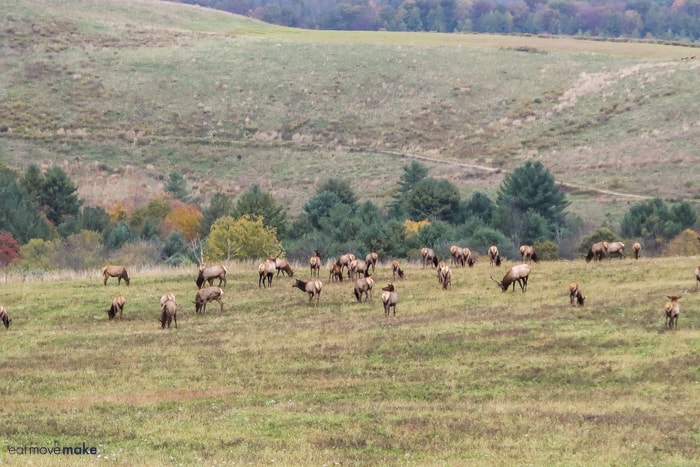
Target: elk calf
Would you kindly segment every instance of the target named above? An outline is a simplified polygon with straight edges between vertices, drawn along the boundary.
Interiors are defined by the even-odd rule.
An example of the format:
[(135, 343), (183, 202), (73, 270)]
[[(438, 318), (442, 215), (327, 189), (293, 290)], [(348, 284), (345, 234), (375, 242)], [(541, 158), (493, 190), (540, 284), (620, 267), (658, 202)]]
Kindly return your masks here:
[(123, 311), (125, 304), (125, 298), (121, 295), (117, 295), (119, 296), (115, 297), (108, 312), (109, 320), (111, 320), (115, 318), (118, 313), (119, 316), (120, 321), (123, 316)]
[(0, 305), (0, 322), (1, 320), (6, 329), (9, 329), (9, 327), (12, 321), (9, 317), (6, 307), (4, 305)]
[(222, 297), (224, 293), (220, 287), (207, 287), (199, 290), (196, 295), (194, 303), (195, 305), (195, 310), (196, 314), (205, 312), (207, 303), (213, 301), (217, 301), (220, 305), (220, 311), (223, 312), (224, 305), (223, 304)]
[(666, 319), (665, 324), (668, 329), (677, 329), (678, 318), (680, 314), (680, 309), (678, 301), (681, 297), (679, 296), (667, 296), (671, 301), (667, 302), (664, 308)]
[(371, 294), (372, 288), (374, 284), (374, 280), (371, 275), (363, 278), (358, 278), (355, 282), (354, 290), (354, 294), (358, 302), (361, 302), (362, 296), (364, 293), (365, 297), (365, 302), (371, 298)]
[(297, 288), (305, 292), (309, 295), (309, 300), (312, 304), (315, 300), (315, 305), (318, 306), (319, 301), (322, 288), (322, 282), (317, 279), (315, 280), (303, 281), (297, 278), (292, 286)]
[(393, 284), (389, 284), (382, 288), (382, 300), (384, 308), (385, 316), (389, 316), (391, 308), (393, 308), (393, 313), (395, 317), (396, 313), (396, 306), (398, 302), (398, 295), (394, 288)]
[(570, 306), (575, 306), (577, 303), (579, 307), (584, 305), (585, 298), (582, 294), (581, 288), (577, 282), (571, 282), (569, 287), (570, 295)]

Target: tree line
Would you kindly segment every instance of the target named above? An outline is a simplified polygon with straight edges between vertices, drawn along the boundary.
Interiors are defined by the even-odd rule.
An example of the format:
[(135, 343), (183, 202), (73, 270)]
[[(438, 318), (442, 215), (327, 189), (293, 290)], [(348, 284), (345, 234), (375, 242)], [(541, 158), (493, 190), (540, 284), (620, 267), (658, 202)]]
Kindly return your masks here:
[(383, 210), (370, 201), (360, 202), (348, 181), (332, 178), (323, 181), (305, 204), (300, 215), (290, 221), (286, 208), (255, 184), (236, 199), (222, 193), (215, 194), (205, 208), (189, 202), (189, 190), (185, 178), (176, 171), (169, 175), (164, 194), (129, 212), (119, 203), (106, 209), (99, 206), (84, 206), (77, 194), (77, 187), (61, 167), (52, 167), (43, 173), (33, 164), (23, 174), (0, 166), (0, 265), (26, 270), (87, 269), (118, 261), (130, 264), (180, 264), (210, 261), (258, 259), (283, 254), (289, 258), (305, 261), (317, 248), (330, 257), (350, 251), (363, 256), (372, 251), (384, 258), (414, 258), (422, 245), (430, 246), (445, 257), (451, 244), (467, 246), (476, 251), (485, 252), (490, 245), (497, 245), (504, 256), (516, 258), (519, 244), (535, 244), (539, 246), (538, 256), (548, 259), (577, 256), (594, 241), (628, 238), (642, 239), (653, 255), (684, 230), (697, 224), (697, 214), (686, 201), (670, 206), (659, 198), (632, 206), (621, 221), (619, 234), (603, 227), (581, 241), (582, 219), (567, 210), (569, 202), (549, 171), (539, 162), (529, 161), (505, 176), (494, 200), (478, 190), (463, 200), (456, 186), (449, 181), (430, 177), (428, 168), (417, 161), (404, 166), (389, 205)]
[(500, 33), (578, 35), (613, 38), (622, 37), (696, 41), (700, 35), (700, 0), (621, 0), (610, 2), (574, 0), (404, 0), (351, 0), (338, 2), (327, 0), (180, 0), (180, 3), (196, 4), (256, 18), (269, 23), (308, 29), (414, 31)]

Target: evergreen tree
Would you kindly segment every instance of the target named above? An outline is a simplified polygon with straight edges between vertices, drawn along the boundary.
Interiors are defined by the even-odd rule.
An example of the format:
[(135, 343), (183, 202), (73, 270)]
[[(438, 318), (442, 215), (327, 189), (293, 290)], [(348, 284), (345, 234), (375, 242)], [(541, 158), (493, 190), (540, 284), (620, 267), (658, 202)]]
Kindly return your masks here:
[(407, 215), (407, 200), (410, 194), (418, 183), (422, 180), (427, 177), (429, 169), (424, 165), (414, 161), (409, 165), (402, 168), (403, 172), (398, 183), (398, 188), (389, 207), (390, 216), (396, 219), (404, 219)]
[(241, 217), (248, 214), (252, 220), (262, 217), (265, 226), (274, 228), (278, 236), (283, 238), (287, 228), (286, 211), (285, 207), (277, 203), (271, 194), (262, 191), (258, 185), (254, 185), (240, 196), (232, 212), (233, 217)]
[(40, 200), (41, 205), (48, 219), (56, 226), (60, 225), (67, 216), (76, 216), (79, 214), (81, 202), (77, 195), (77, 187), (70, 179), (66, 172), (59, 167), (53, 167), (48, 169), (44, 177), (42, 188), (38, 195)]
[(180, 172), (174, 171), (169, 174), (169, 178), (164, 188), (166, 192), (170, 193), (174, 198), (184, 202), (188, 200), (189, 196), (189, 192), (186, 181), (183, 175)]
[(451, 221), (455, 220), (458, 215), (460, 196), (456, 187), (450, 182), (446, 180), (437, 180), (430, 178), (425, 178), (416, 185), (406, 200), (406, 208), (410, 219), (416, 221), (425, 219)]
[(197, 229), (198, 233), (203, 237), (208, 236), (212, 224), (221, 217), (229, 215), (233, 215), (235, 205), (231, 197), (222, 193), (216, 193), (212, 198), (208, 207), (202, 211), (202, 218), (200, 219), (200, 223)]
[(33, 200), (19, 184), (15, 172), (5, 167), (0, 167), (0, 229), (10, 232), (15, 240), (23, 244), (34, 238), (48, 240), (52, 236), (50, 227), (44, 215), (40, 212), (37, 202)]
[(330, 192), (337, 195), (341, 202), (349, 206), (354, 210), (356, 208), (357, 198), (348, 181), (331, 178), (322, 183), (317, 190), (317, 194), (325, 192)]

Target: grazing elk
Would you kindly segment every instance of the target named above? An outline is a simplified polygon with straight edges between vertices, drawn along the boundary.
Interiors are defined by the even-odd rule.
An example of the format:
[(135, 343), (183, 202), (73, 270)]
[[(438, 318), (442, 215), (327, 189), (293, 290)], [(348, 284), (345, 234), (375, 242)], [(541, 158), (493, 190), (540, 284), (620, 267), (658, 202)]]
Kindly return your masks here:
[(110, 320), (114, 319), (118, 313), (120, 321), (123, 317), (123, 312), (126, 300), (125, 301), (125, 297), (120, 294), (114, 298), (112, 303), (108, 311), (107, 311), (109, 319)]
[(394, 288), (393, 284), (389, 284), (382, 288), (382, 301), (384, 309), (385, 316), (389, 316), (391, 308), (393, 308), (393, 313), (395, 317), (396, 313), (396, 306), (398, 302), (398, 295)]
[(491, 266), (497, 266), (497, 267), (501, 265), (501, 257), (498, 249), (496, 245), (491, 245), (488, 251), (489, 260)]
[(268, 259), (261, 263), (258, 268), (259, 274), (259, 289), (261, 286), (265, 288), (267, 282), (267, 287), (271, 287), (272, 280), (276, 269), (276, 264), (274, 259)]
[(210, 266), (200, 265), (197, 278), (195, 280), (196, 285), (200, 290), (207, 281), (209, 286), (213, 286), (214, 279), (219, 279), (218, 287), (226, 287), (226, 282), (227, 268), (223, 265), (214, 265)]
[(346, 268), (348, 273), (348, 277), (350, 277), (350, 271), (349, 266), (351, 262), (352, 261), (356, 259), (355, 255), (351, 253), (347, 253), (338, 257), (337, 262), (336, 260), (336, 265), (340, 266), (341, 276), (342, 278), (342, 272), (343, 268)]
[(393, 280), (396, 280), (397, 274), (400, 279), (404, 279), (405, 275), (403, 271), (400, 267), (398, 260), (394, 259), (392, 262), (392, 266)]
[(332, 282), (339, 281), (337, 282), (342, 282), (343, 278), (342, 270), (342, 266), (336, 263), (329, 265), (329, 269), (330, 271), (329, 276), (329, 280)]
[(608, 257), (610, 260), (612, 254), (618, 254), (621, 261), (625, 256), (624, 251), (624, 243), (617, 241), (619, 242), (609, 242), (607, 247)]
[(519, 249), (521, 254), (521, 258), (523, 263), (528, 263), (533, 261), (536, 262), (539, 260), (534, 249), (532, 245), (521, 245)]
[(376, 272), (375, 271), (376, 264), (378, 260), (378, 254), (375, 252), (371, 252), (366, 255), (365, 261), (369, 269), (370, 265), (372, 269), (372, 273)]
[(348, 269), (349, 273), (349, 277), (352, 279), (359, 278), (361, 275), (365, 277), (369, 276), (368, 265), (365, 260), (355, 259), (351, 261)]
[(309, 261), (310, 271), (312, 278), (315, 274), (318, 278), (320, 271), (323, 255), (317, 248), (315, 251), (315, 255), (310, 258)]
[(314, 300), (317, 307), (319, 302), (322, 288), (322, 282), (318, 279), (306, 281), (303, 281), (297, 278), (292, 286), (297, 288), (305, 292), (309, 295), (309, 302), (314, 304)]
[(504, 293), (512, 283), (514, 292), (515, 288), (515, 283), (517, 282), (524, 293), (527, 289), (527, 285), (529, 276), (531, 269), (530, 265), (523, 263), (511, 267), (506, 273), (502, 281), (497, 281), (491, 275), (491, 279), (499, 285)]
[(6, 329), (9, 329), (9, 327), (12, 321), (13, 320), (9, 318), (9, 315), (5, 306), (4, 305), (0, 305), (0, 322), (1, 320)]
[(160, 320), (162, 329), (165, 329), (166, 325), (169, 329), (173, 320), (175, 324), (175, 328), (177, 329), (177, 321), (176, 314), (178, 306), (175, 300), (167, 300), (161, 304), (161, 318)]
[(461, 250), (463, 250), (462, 259), (462, 266), (466, 265), (470, 267), (473, 267), (476, 261), (476, 259), (469, 248), (465, 247)]
[(589, 262), (594, 259), (600, 261), (604, 258), (609, 257), (608, 250), (608, 242), (603, 241), (592, 244), (586, 256), (586, 262)]
[(680, 307), (678, 301), (681, 297), (679, 296), (666, 296), (671, 300), (666, 303), (664, 309), (666, 318), (665, 322), (665, 326), (669, 329), (673, 329), (677, 328), (678, 320), (680, 313)]
[(167, 293), (167, 294), (162, 295), (160, 299), (160, 306), (162, 307), (167, 301), (171, 301), (176, 302), (175, 295), (171, 293)]
[(214, 301), (217, 301), (220, 305), (220, 311), (223, 312), (224, 305), (222, 299), (224, 292), (220, 287), (210, 286), (199, 290), (196, 295), (194, 300), (196, 314), (205, 313), (207, 303)]
[(696, 288), (697, 290), (700, 286), (700, 266), (698, 266), (694, 271), (696, 279)]
[(578, 303), (578, 306), (584, 306), (584, 302), (586, 297), (582, 295), (581, 288), (577, 282), (571, 282), (569, 286), (570, 296), (570, 306), (574, 306)]
[(641, 250), (641, 245), (639, 242), (635, 242), (632, 247), (634, 253), (634, 257), (636, 260), (639, 259)]
[(103, 271), (104, 285), (106, 286), (109, 277), (118, 277), (118, 285), (120, 285), (123, 278), (127, 286), (131, 285), (130, 284), (130, 279), (128, 275), (127, 271), (125, 267), (121, 265), (108, 265), (103, 268), (102, 273)]
[(439, 261), (438, 260), (433, 249), (425, 247), (421, 247), (422, 262), (423, 268), (426, 268), (428, 264), (432, 262), (435, 268), (437, 266)]
[(452, 261), (451, 265), (464, 265), (463, 256), (463, 250), (462, 248), (457, 246), (458, 245), (452, 245), (450, 248), (450, 253)]
[(284, 258), (279, 258), (274, 258), (275, 265), (277, 272), (277, 278), (282, 273), (290, 277), (293, 277), (294, 273), (288, 261)]
[(438, 279), (443, 289), (451, 288), (452, 272), (450, 268), (447, 264), (443, 264), (443, 266), (438, 268)]
[(374, 280), (370, 274), (369, 276), (362, 278), (356, 279), (354, 287), (354, 294), (358, 302), (361, 302), (362, 295), (365, 295), (365, 302), (371, 298), (371, 294), (374, 283)]

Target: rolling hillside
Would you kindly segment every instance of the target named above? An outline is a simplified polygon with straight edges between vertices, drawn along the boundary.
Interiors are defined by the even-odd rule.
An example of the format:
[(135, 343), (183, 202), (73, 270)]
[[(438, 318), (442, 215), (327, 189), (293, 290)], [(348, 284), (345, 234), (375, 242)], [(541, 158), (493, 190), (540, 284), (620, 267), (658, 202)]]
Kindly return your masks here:
[(694, 50), (676, 46), (529, 37), (393, 33), (308, 31), (281, 28), (207, 9), (155, 1), (31, 1), (10, 3), (0, 19), (0, 142), (0, 162), (21, 169), (31, 162), (62, 165), (76, 182), (86, 204), (140, 204), (159, 191), (170, 170), (182, 172), (203, 205), (216, 190), (237, 195), (255, 182), (290, 207), (290, 216), (296, 215), (319, 181), (333, 176), (362, 183), (357, 195), (383, 205), (394, 191), (401, 167), (412, 157), (421, 157), (433, 177), (450, 179), (466, 196), (477, 189), (493, 195), (505, 173), (529, 159), (541, 160), (568, 190), (574, 210), (592, 226), (614, 225), (630, 204), (647, 195), (697, 203), (700, 198), (700, 116), (699, 60), (682, 60)]

